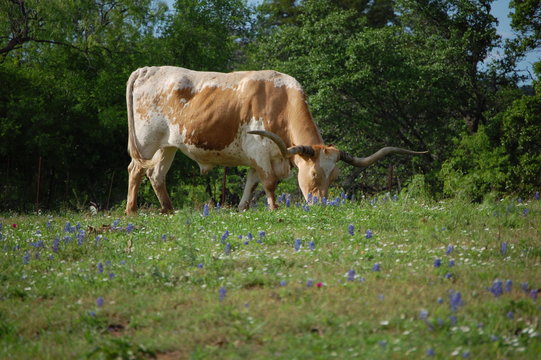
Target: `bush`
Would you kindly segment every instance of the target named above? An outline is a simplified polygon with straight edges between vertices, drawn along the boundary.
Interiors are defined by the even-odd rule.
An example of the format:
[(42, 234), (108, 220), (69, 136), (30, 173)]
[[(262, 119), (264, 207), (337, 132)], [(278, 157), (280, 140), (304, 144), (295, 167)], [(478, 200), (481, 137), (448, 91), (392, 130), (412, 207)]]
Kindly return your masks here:
[(491, 192), (499, 193), (504, 191), (508, 182), (509, 160), (504, 147), (491, 144), (488, 136), (485, 131), (484, 127), (480, 127), (477, 133), (470, 135), (464, 134), (461, 139), (456, 141), (456, 147), (451, 157), (444, 162), (440, 171), (439, 175), (443, 183), (443, 191), (445, 195), (471, 201), (479, 201), (487, 194)]

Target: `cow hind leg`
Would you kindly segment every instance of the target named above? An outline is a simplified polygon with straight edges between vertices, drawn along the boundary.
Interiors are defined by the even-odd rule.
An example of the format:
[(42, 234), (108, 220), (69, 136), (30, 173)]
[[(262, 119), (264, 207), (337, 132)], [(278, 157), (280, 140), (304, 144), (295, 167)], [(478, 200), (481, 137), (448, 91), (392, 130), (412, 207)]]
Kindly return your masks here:
[(135, 215), (137, 212), (137, 196), (139, 188), (145, 172), (145, 170), (140, 164), (133, 160), (128, 167), (129, 178), (128, 189), (128, 195), (127, 199), (126, 212), (127, 215)]
[(172, 147), (159, 149), (155, 156), (159, 159), (155, 166), (147, 170), (147, 176), (149, 179), (161, 206), (161, 213), (171, 213), (173, 209), (172, 203), (166, 189), (166, 175), (173, 161), (177, 149)]
[(239, 206), (239, 211), (243, 211), (249, 208), (253, 193), (259, 182), (259, 179), (255, 170), (250, 168), (248, 172), (245, 186), (241, 200)]

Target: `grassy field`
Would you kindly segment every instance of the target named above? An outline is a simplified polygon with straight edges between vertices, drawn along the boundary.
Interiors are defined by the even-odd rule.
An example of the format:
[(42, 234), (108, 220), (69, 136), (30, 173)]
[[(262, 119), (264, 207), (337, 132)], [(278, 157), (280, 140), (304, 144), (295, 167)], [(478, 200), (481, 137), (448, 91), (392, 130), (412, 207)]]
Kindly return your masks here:
[(381, 198), (354, 202), (340, 199), (331, 205), (282, 204), (280, 209), (271, 213), (262, 207), (242, 213), (227, 209), (185, 209), (167, 217), (150, 212), (129, 219), (119, 211), (107, 214), (3, 215), (0, 219), (0, 359), (150, 358), (167, 359), (270, 359), (426, 359), (538, 359), (541, 352), (540, 330), (541, 298), (536, 291), (541, 287), (541, 201), (512, 199), (471, 205), (453, 201), (426, 203), (401, 198), (393, 199)]

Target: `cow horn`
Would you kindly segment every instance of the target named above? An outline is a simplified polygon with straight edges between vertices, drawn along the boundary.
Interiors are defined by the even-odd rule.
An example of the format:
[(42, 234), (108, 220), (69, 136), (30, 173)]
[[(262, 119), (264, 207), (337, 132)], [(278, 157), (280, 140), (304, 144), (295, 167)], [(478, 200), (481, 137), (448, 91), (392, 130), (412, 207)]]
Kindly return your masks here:
[(253, 134), (263, 136), (268, 138), (275, 142), (279, 149), (282, 155), (286, 158), (290, 157), (294, 155), (303, 155), (312, 157), (316, 154), (311, 146), (295, 146), (288, 148), (282, 138), (275, 134), (271, 132), (263, 130), (254, 130), (252, 131), (248, 131), (249, 134)]
[(395, 147), (384, 147), (373, 154), (367, 157), (360, 157), (362, 158), (352, 156), (344, 151), (340, 151), (340, 157), (339, 159), (351, 165), (358, 167), (366, 167), (380, 160), (387, 155), (394, 153), (412, 155), (425, 154), (429, 152), (427, 151), (418, 152)]

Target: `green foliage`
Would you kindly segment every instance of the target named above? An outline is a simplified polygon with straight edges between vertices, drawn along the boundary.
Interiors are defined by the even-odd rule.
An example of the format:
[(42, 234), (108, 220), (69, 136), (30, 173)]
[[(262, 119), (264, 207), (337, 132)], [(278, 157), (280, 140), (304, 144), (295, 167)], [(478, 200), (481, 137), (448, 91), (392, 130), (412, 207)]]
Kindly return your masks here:
[(443, 182), (443, 190), (446, 195), (457, 197), (464, 200), (479, 200), (486, 194), (492, 192), (502, 193), (506, 188), (508, 177), (507, 171), (509, 164), (509, 158), (505, 150), (502, 146), (493, 146), (483, 127), (481, 127), (478, 132), (473, 135), (464, 134), (460, 140), (456, 142), (456, 147), (452, 154), (452, 156), (443, 163), (440, 173), (441, 178)]

